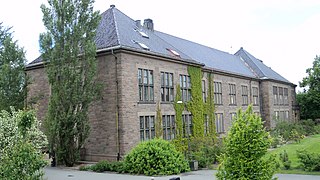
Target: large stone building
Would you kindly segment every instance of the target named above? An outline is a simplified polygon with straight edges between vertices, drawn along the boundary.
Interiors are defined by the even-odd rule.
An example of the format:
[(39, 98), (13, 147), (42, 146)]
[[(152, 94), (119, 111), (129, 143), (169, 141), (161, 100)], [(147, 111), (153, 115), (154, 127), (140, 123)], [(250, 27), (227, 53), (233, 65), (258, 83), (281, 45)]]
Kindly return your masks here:
[[(203, 98), (206, 99), (208, 92), (208, 81), (207, 74), (213, 74), (216, 127), (217, 133), (223, 133), (227, 131), (231, 124), (232, 119), (239, 107), (246, 108), (249, 104), (253, 104), (254, 113), (260, 114), (267, 127), (274, 127), (276, 119), (295, 121), (299, 119), (299, 113), (296, 108), (295, 91), (296, 86), (268, 67), (260, 60), (256, 58), (242, 48), (234, 55), (154, 30), (154, 25), (152, 19), (146, 19), (141, 26), (141, 21), (132, 19), (112, 5), (108, 10), (101, 14), (102, 18), (97, 30), (96, 45), (97, 45), (98, 79), (104, 84), (102, 98), (91, 106), (90, 113), (91, 132), (85, 147), (85, 160), (96, 161), (102, 159), (114, 159), (125, 154), (135, 145), (142, 140), (153, 138), (155, 132), (154, 123), (156, 115), (157, 103), (160, 102), (160, 106), (163, 117), (164, 139), (174, 139), (174, 131), (175, 111), (173, 106), (177, 85), (181, 85), (182, 101), (186, 102), (191, 98), (190, 87), (190, 78), (188, 74), (188, 66), (200, 67), (204, 75), (202, 79)], [(28, 99), (37, 103), (38, 117), (42, 120), (46, 114), (50, 90), (42, 59), (38, 58), (29, 64), (26, 71), (32, 80), (29, 89)], [(183, 120), (192, 127), (192, 116), (189, 112), (183, 111)]]

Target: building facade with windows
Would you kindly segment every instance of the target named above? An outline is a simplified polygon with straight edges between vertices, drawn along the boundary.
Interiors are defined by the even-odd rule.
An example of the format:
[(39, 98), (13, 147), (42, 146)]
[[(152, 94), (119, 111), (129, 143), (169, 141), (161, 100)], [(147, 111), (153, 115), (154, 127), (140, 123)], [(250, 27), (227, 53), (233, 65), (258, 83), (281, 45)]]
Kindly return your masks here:
[[(217, 133), (223, 134), (229, 129), (236, 114), (237, 109), (241, 108), (246, 109), (249, 104), (253, 104), (253, 109), (255, 113), (260, 115), (265, 122), (266, 127), (271, 128), (275, 126), (276, 119), (295, 121), (299, 120), (299, 112), (296, 107), (295, 92), (296, 86), (268, 67), (242, 48), (236, 54), (230, 54), (225, 52), (154, 30), (152, 19), (146, 19), (142, 26), (141, 21), (132, 19), (112, 5), (108, 10), (101, 14), (102, 18), (97, 30), (96, 42), (97, 46), (98, 79), (103, 85), (102, 98), (92, 104), (89, 115), (91, 128), (90, 135), (83, 149), (83, 159), (93, 161), (104, 159), (114, 160), (124, 155), (139, 142), (150, 139), (155, 137), (156, 112), (159, 103), (162, 115), (163, 139), (170, 140), (176, 138), (176, 116), (174, 105), (178, 86), (181, 92), (181, 103), (185, 103), (192, 99), (191, 86), (191, 78), (188, 73), (188, 65), (201, 68), (203, 76), (201, 81), (203, 102), (207, 100), (209, 83), (208, 74), (213, 77), (214, 85), (215, 120)], [(41, 56), (29, 64), (26, 71), (32, 83), (29, 85), (28, 102), (36, 107), (39, 119), (43, 121), (47, 109), (50, 89)], [(185, 127), (183, 132), (187, 135), (192, 135), (193, 131), (192, 114), (184, 109), (182, 116)], [(204, 125), (205, 132), (210, 128), (205, 114)]]

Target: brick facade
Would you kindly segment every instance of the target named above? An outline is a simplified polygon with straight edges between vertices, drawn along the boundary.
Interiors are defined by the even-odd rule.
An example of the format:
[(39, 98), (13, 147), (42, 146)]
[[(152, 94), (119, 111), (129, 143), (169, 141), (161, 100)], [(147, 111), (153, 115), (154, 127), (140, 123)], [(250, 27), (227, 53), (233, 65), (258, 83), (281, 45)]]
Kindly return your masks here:
[[(156, 116), (157, 103), (160, 102), (162, 115), (175, 115), (173, 103), (167, 102), (161, 102), (160, 86), (160, 72), (166, 72), (173, 73), (174, 92), (176, 92), (176, 85), (180, 83), (179, 78), (179, 74), (188, 75), (187, 68), (189, 64), (173, 59), (154, 55), (138, 53), (133, 51), (120, 51), (113, 53), (107, 53), (98, 55), (98, 79), (103, 85), (102, 97), (91, 105), (89, 114), (91, 130), (85, 146), (85, 154), (84, 159), (90, 161), (98, 161), (102, 159), (117, 160), (118, 153), (122, 157), (133, 147), (140, 141), (140, 137), (139, 116)], [(275, 124), (273, 120), (274, 111), (290, 111), (290, 120), (295, 116), (291, 106), (295, 104), (295, 87), (284, 83), (262, 80), (216, 71), (210, 71), (207, 69), (203, 69), (204, 74), (203, 79), (206, 83), (208, 88), (207, 73), (212, 73), (215, 82), (221, 82), (222, 88), (222, 100), (223, 104), (216, 106), (216, 113), (223, 113), (224, 127), (226, 132), (231, 126), (231, 113), (235, 113), (239, 107), (246, 109), (248, 105), (243, 105), (241, 87), (248, 86), (248, 104), (253, 102), (252, 88), (258, 88), (259, 104), (252, 107), (254, 112), (261, 115), (266, 122), (266, 127), (274, 127)], [(37, 113), (40, 120), (44, 119), (47, 107), (50, 91), (45, 71), (43, 67), (38, 66), (37, 68), (28, 68), (27, 73), (31, 79), (28, 97), (29, 101), (36, 101)], [(152, 70), (154, 78), (154, 101), (146, 103), (139, 101), (138, 68)], [(273, 86), (289, 88), (289, 104), (284, 106), (275, 106), (273, 102)], [(229, 84), (235, 84), (236, 92), (236, 101), (235, 105), (230, 105)]]

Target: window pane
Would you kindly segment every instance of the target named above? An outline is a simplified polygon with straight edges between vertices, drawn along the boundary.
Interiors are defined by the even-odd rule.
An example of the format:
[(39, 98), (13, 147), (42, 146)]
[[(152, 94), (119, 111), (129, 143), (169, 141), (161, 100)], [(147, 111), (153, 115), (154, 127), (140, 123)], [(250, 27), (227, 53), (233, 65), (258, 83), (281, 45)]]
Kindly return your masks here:
[(140, 129), (144, 129), (144, 117), (142, 116), (140, 116)]
[(161, 86), (164, 86), (164, 74), (165, 73), (161, 72), (161, 78), (160, 76), (161, 82)]
[(144, 81), (143, 79), (144, 84), (148, 84), (148, 70), (144, 70)]
[(183, 76), (183, 88), (186, 88), (187, 87), (186, 84), (187, 83), (186, 76)]
[(144, 130), (140, 131), (140, 140), (143, 141), (144, 139), (144, 131), (142, 131)]
[(153, 87), (150, 87), (150, 99), (149, 97), (150, 101), (152, 101), (154, 100), (154, 92)]
[(187, 88), (191, 88), (191, 83), (190, 78), (191, 77), (187, 76), (187, 81), (188, 85), (187, 83)]
[(145, 129), (149, 129), (150, 121), (149, 120), (149, 116), (146, 116), (145, 119)]
[(161, 88), (161, 101), (165, 101), (164, 88)]
[(139, 100), (142, 101), (143, 101), (143, 86), (139, 86)]
[(144, 101), (148, 101), (149, 100), (148, 95), (148, 88), (146, 85), (144, 88)]
[(168, 73), (166, 73), (164, 74), (165, 78), (164, 76), (165, 84), (165, 86), (168, 86), (169, 84), (168, 80), (169, 82), (169, 78)]
[(149, 76), (148, 74), (149, 78), (149, 85), (153, 85), (153, 71), (151, 70), (149, 70)]
[(172, 87), (173, 87), (173, 74), (171, 72), (169, 75), (169, 86)]
[(140, 69), (138, 69), (138, 83), (141, 84), (142, 84), (142, 70)]
[(170, 100), (169, 98), (170, 102), (174, 101), (174, 89), (173, 88), (168, 90), (171, 92), (169, 92), (170, 96)]
[(155, 127), (154, 122), (154, 116), (151, 116), (150, 119), (150, 127), (153, 128)]
[(165, 101), (169, 101), (169, 88), (166, 88), (165, 90), (165, 94), (166, 98)]

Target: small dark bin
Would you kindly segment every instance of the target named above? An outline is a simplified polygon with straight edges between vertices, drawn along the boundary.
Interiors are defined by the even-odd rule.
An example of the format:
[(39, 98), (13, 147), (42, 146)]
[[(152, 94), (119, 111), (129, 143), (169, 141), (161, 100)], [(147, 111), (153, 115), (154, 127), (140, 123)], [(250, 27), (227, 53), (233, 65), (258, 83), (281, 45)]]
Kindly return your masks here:
[(198, 161), (194, 160), (191, 160), (189, 163), (189, 164), (191, 171), (197, 171), (198, 169)]
[(172, 177), (174, 178), (170, 178), (169, 180), (180, 180), (180, 177)]

